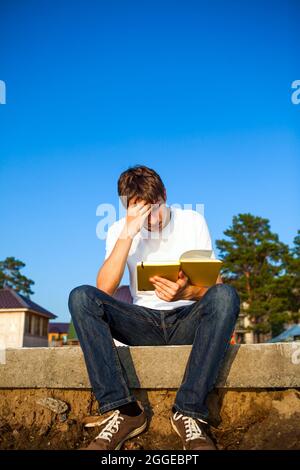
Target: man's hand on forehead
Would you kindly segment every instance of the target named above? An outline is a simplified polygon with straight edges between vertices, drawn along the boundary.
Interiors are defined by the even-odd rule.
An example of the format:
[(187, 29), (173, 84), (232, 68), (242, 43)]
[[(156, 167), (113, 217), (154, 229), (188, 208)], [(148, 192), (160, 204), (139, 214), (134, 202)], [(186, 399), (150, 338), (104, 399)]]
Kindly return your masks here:
[(133, 201), (129, 201), (129, 204), (127, 210), (126, 217), (126, 221), (124, 229), (125, 229), (125, 235), (128, 236), (128, 235), (132, 238), (140, 231), (142, 226), (143, 226), (144, 222), (151, 212), (151, 208), (150, 204), (144, 201), (137, 202), (136, 197)]
[(147, 204), (151, 204), (146, 201), (147, 200), (139, 199), (137, 198), (139, 197), (135, 197), (133, 198), (129, 201), (128, 207), (129, 206), (142, 206)]
[(158, 210), (160, 207), (164, 202), (163, 200), (155, 202), (156, 203), (149, 202), (143, 199), (138, 199), (137, 197), (130, 199), (128, 207), (134, 207), (132, 206), (143, 207), (144, 205), (148, 205), (151, 207), (151, 211), (156, 210)]

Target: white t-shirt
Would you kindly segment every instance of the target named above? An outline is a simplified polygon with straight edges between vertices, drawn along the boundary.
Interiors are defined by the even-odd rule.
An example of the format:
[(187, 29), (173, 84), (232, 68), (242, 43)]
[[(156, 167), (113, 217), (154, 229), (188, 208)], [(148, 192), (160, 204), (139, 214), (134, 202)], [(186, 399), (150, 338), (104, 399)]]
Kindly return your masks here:
[[(142, 227), (141, 231), (134, 237), (127, 259), (127, 266), (129, 270), (130, 282), (130, 289), (134, 304), (160, 310), (177, 308), (176, 307), (188, 305), (195, 302), (195, 300), (179, 300), (171, 302), (165, 301), (159, 298), (154, 291), (137, 291), (136, 272), (136, 263), (142, 261), (161, 261), (170, 260), (177, 261), (183, 252), (195, 249), (201, 249), (212, 250), (212, 244), (210, 235), (207, 224), (204, 217), (196, 211), (188, 209), (181, 209), (170, 205), (171, 213), (171, 217), (169, 222), (160, 233), (155, 235), (160, 238), (152, 239), (154, 232), (149, 232), (146, 228)], [(105, 259), (107, 259), (113, 249), (123, 227), (125, 222), (125, 216), (119, 220), (115, 222), (109, 227), (106, 240), (106, 248)], [(213, 250), (211, 258), (216, 258)]]

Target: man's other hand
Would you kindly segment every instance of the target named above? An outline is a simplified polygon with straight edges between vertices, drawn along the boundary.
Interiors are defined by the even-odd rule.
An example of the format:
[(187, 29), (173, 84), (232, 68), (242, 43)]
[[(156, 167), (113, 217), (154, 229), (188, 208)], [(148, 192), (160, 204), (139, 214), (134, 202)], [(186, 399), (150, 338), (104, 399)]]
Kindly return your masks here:
[(178, 278), (176, 282), (174, 282), (159, 276), (154, 276), (149, 278), (150, 282), (154, 285), (156, 295), (161, 299), (170, 302), (178, 300), (198, 300), (203, 296), (207, 289), (191, 285), (188, 278), (182, 270), (180, 270)]

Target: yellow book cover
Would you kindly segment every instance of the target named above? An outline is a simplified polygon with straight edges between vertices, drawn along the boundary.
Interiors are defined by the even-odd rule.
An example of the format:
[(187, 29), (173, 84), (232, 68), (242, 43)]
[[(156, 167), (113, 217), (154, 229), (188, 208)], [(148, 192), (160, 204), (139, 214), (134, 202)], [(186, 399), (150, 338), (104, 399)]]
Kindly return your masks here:
[(142, 261), (137, 264), (137, 291), (147, 291), (155, 289), (149, 278), (155, 275), (165, 278), (171, 281), (176, 282), (178, 278), (179, 271), (182, 270), (188, 277), (191, 284), (201, 287), (209, 287), (215, 284), (221, 268), (222, 261), (212, 258), (211, 259), (212, 250), (190, 250), (182, 253), (178, 261)]

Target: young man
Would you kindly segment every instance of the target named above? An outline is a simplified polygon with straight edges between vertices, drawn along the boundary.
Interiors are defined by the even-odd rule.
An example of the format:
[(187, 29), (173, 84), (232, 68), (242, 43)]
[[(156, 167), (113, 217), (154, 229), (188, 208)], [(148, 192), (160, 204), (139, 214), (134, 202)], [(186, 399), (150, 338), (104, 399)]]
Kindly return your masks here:
[[(209, 288), (200, 288), (191, 284), (184, 272), (180, 271), (176, 283), (156, 276), (150, 279), (156, 290), (141, 292), (136, 289), (136, 262), (143, 260), (177, 260), (184, 251), (195, 249), (212, 249), (210, 234), (204, 217), (195, 211), (166, 206), (166, 191), (160, 176), (153, 170), (144, 166), (135, 166), (122, 173), (118, 182), (118, 192), (127, 209), (126, 215), (110, 227), (107, 235), (105, 260), (98, 273), (96, 287), (85, 285), (72, 289), (69, 299), (69, 308), (84, 355), (91, 384), (99, 405), (100, 414), (113, 411), (101, 424), (100, 433), (86, 449), (105, 450), (120, 449), (125, 440), (138, 434), (146, 428), (147, 418), (142, 404), (131, 394), (126, 373), (120, 361), (113, 338), (129, 345), (193, 345), (184, 376), (171, 412), (171, 423), (173, 428), (182, 439), (184, 450), (216, 449), (208, 434), (209, 414), (205, 403), (209, 391), (213, 388), (239, 314), (240, 300), (236, 291), (232, 286), (224, 284), (219, 276), (216, 285)], [(126, 263), (129, 269), (131, 293), (133, 297), (133, 304), (123, 302), (112, 297), (123, 276)]]

